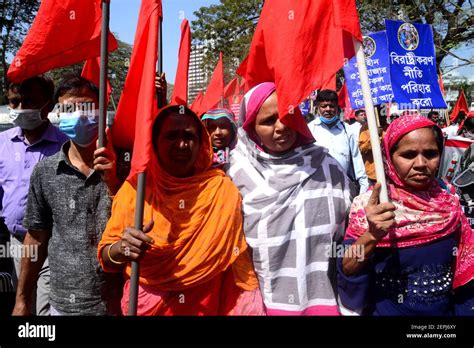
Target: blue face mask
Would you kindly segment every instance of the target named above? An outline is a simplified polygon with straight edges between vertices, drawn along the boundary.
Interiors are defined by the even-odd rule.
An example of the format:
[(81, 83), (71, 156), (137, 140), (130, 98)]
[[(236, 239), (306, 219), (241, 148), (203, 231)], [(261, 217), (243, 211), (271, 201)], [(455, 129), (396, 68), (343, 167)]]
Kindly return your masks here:
[(93, 144), (98, 136), (98, 109), (91, 112), (85, 112), (80, 110), (70, 113), (59, 113), (59, 129), (68, 136), (70, 140), (81, 147), (87, 147)]
[(321, 122), (322, 122), (327, 125), (330, 125), (336, 122), (337, 119), (338, 121), (338, 116), (336, 115), (332, 117), (333, 118), (328, 119), (322, 116), (320, 116), (320, 118)]

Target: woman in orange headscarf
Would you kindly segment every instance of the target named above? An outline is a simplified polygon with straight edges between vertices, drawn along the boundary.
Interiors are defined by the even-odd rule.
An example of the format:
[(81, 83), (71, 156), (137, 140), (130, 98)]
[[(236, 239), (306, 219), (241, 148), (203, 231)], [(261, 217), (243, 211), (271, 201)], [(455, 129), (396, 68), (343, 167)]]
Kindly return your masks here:
[[(131, 273), (130, 260), (138, 260), (140, 264), (138, 303), (137, 315), (264, 315), (264, 309), (257, 281), (242, 230), (241, 199), (237, 189), (221, 170), (211, 168), (213, 151), (207, 131), (197, 116), (190, 110), (181, 106), (169, 106), (161, 109), (154, 122), (152, 163), (148, 169), (144, 213), (144, 227), (142, 231), (132, 228), (134, 220), (137, 181), (135, 176), (128, 179), (114, 198), (111, 216), (98, 248), (98, 258), (104, 271), (115, 272), (123, 271), (127, 280)], [(122, 312), (127, 313), (130, 283), (126, 280), (122, 302)]]

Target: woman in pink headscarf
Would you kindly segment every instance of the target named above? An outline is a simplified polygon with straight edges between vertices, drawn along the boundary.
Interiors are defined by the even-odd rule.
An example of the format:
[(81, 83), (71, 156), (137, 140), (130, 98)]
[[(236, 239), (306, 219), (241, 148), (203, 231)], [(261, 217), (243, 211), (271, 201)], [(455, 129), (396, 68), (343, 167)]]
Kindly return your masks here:
[[(451, 187), (436, 177), (443, 146), (443, 138), (440, 128), (433, 122), (421, 116), (406, 116), (396, 120), (389, 126), (383, 142), (390, 203), (379, 203), (380, 184), (354, 199), (344, 242), (347, 247), (344, 256), (338, 263), (338, 285), (342, 302), (347, 307), (360, 313), (372, 315), (449, 315), (454, 313), (474, 315), (474, 311), (467, 313), (465, 308), (472, 305), (472, 280), (474, 276), (474, 240), (472, 231), (463, 213), (458, 199)], [(463, 296), (453, 297), (452, 288)]]
[(227, 172), (243, 196), (244, 230), (247, 243), (252, 249), (254, 267), (258, 277), (266, 309), (268, 315), (339, 315), (336, 288), (335, 255), (336, 241), (342, 239), (345, 227), (345, 217), (350, 205), (349, 181), (336, 160), (329, 156), (326, 149), (316, 145), (298, 108), (293, 115), (279, 115), (274, 83), (266, 82), (254, 87), (244, 96), (239, 119), (244, 123), (238, 131), (238, 142), (230, 157), (230, 168)]

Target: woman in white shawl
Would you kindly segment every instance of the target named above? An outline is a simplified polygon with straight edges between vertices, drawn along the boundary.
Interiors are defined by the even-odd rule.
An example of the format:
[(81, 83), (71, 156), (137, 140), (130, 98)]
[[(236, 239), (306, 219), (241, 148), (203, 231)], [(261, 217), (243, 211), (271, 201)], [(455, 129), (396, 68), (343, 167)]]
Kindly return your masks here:
[(254, 264), (268, 315), (340, 315), (337, 302), (335, 264), (338, 248), (336, 242), (343, 239), (346, 214), (350, 207), (350, 184), (336, 160), (329, 156), (326, 149), (315, 144), (303, 118), (297, 111), (290, 116), (291, 127), (282, 123), (278, 113), (275, 83), (266, 82), (255, 87), (246, 94), (241, 107), (240, 118), (243, 127), (239, 128), (237, 146), (231, 153), (228, 174), (243, 195), (244, 229), (247, 242), (252, 247)]

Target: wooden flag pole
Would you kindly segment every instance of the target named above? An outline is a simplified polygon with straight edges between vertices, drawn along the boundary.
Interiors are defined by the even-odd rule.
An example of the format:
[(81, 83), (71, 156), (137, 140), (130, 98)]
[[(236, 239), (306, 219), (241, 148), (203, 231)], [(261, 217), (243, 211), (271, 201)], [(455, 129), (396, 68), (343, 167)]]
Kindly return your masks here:
[(367, 119), (374, 162), (377, 182), (381, 183), (380, 203), (389, 201), (388, 196), (386, 180), (384, 172), (383, 160), (382, 155), (378, 132), (375, 112), (371, 94), (369, 81), (363, 48), (362, 44), (353, 37), (353, 43), (356, 54), (356, 58), (359, 72), (365, 108)]
[(101, 36), (100, 59), (100, 72), (99, 95), (99, 115), (98, 148), (106, 146), (106, 138), (105, 133), (106, 121), (107, 107), (106, 103), (107, 95), (107, 83), (108, 61), (108, 41), (109, 29), (110, 7), (110, 0), (102, 0), (102, 19)]
[(380, 128), (381, 127), (380, 122), (379, 116), (380, 118), (380, 116), (377, 108), (374, 108), (376, 119), (377, 128)]

